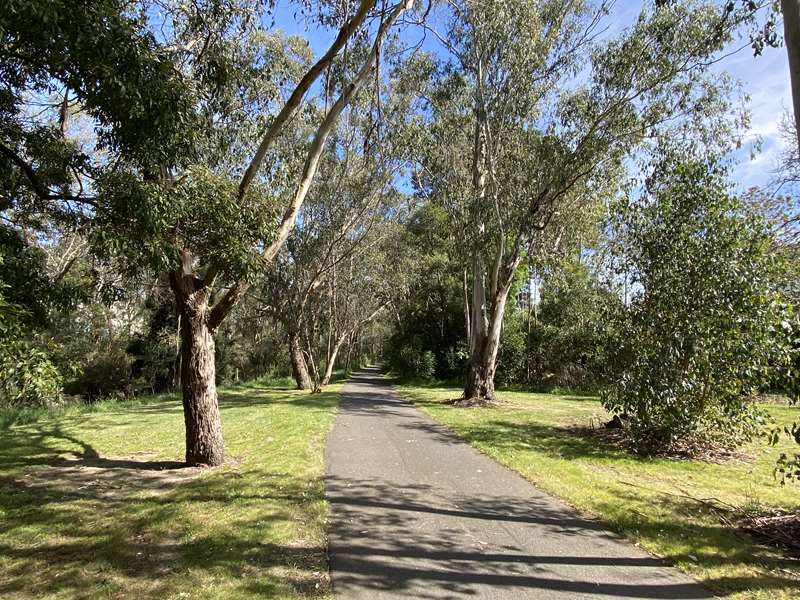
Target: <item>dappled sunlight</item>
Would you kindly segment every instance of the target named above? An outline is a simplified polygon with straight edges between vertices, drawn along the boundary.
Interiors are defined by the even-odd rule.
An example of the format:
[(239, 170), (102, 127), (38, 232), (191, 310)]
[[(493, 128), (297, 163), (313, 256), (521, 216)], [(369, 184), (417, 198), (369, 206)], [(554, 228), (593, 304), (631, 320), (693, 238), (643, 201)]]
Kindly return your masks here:
[(314, 395), (274, 389), (235, 387), (220, 390), (220, 405), (229, 459), (225, 465), (213, 469), (186, 468), (182, 460), (182, 415), (178, 399), (131, 405), (128, 411), (124, 403), (59, 420), (42, 419), (38, 422), (9, 428), (0, 440), (0, 515), (0, 596), (25, 598), (40, 595), (87, 597), (125, 592), (140, 597), (163, 598), (191, 588), (211, 590), (214, 598), (246, 598), (257, 591), (270, 598), (325, 597), (328, 588), (323, 526), (322, 443), (338, 399), (337, 389)]

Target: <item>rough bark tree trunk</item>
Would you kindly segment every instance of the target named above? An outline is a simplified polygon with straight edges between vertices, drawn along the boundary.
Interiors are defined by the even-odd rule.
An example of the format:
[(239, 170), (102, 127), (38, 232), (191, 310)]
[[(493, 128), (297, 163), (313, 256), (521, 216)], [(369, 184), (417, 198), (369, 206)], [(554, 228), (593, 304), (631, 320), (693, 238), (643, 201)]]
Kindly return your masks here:
[(199, 280), (184, 270), (172, 272), (170, 278), (180, 320), (180, 381), (183, 404), (186, 439), (186, 462), (190, 465), (218, 466), (224, 462), (224, 446), (215, 380), (215, 346), (213, 325), (209, 323), (208, 288)]
[(289, 351), (293, 377), (294, 377), (297, 389), (302, 390), (308, 390), (312, 389), (312, 384), (303, 352), (299, 333), (291, 333), (289, 341)]

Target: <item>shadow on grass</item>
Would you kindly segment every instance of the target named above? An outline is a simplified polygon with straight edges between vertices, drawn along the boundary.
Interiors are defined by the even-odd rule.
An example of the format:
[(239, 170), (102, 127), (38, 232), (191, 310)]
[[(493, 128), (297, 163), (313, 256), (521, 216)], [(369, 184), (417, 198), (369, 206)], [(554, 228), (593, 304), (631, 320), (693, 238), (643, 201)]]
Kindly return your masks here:
[(561, 458), (569, 460), (589, 458), (596, 459), (618, 459), (623, 458), (648, 463), (648, 458), (628, 453), (593, 436), (580, 434), (574, 428), (551, 426), (533, 422), (515, 422), (504, 420), (492, 420), (458, 427), (457, 432), (469, 441), (480, 445), (503, 450), (538, 452), (554, 458)]
[[(314, 522), (323, 496), (322, 481), (286, 473), (273, 473), (262, 467), (224, 467), (212, 470), (186, 468), (182, 462), (130, 457), (102, 457), (97, 449), (51, 417), (44, 422), (9, 430), (0, 437), (0, 551), (5, 568), (0, 580), (0, 597), (56, 594), (67, 597), (94, 597), (123, 591), (137, 597), (162, 598), (195, 587), (205, 576), (220, 580), (246, 594), (255, 593), (282, 599), (294, 592), (312, 597), (325, 594), (328, 588), (326, 549), (311, 543), (285, 544), (281, 533), (289, 522)], [(328, 410), (337, 402), (336, 394), (277, 394), (272, 390), (222, 391), (220, 401), (223, 423), (239, 408), (289, 404), (311, 410)], [(114, 418), (114, 425), (136, 422), (137, 417), (154, 414), (168, 418), (181, 410), (179, 399), (112, 408), (101, 416)]]
[[(46, 528), (50, 535), (46, 540), (9, 543), (5, 534), (0, 542), (0, 555), (12, 562), (0, 579), (0, 598), (16, 593), (45, 594), (75, 594), (69, 597), (94, 597), (112, 581), (118, 581), (123, 589), (138, 597), (162, 597), (189, 588), (182, 576), (211, 575), (215, 578), (229, 578), (246, 590), (257, 582), (266, 591), (273, 587), (277, 597), (285, 597), (287, 587), (303, 593), (324, 593), (327, 584), (317, 575), (327, 571), (325, 548), (316, 546), (275, 544), (262, 534), (271, 526), (290, 520), (296, 512), (304, 512), (309, 490), (307, 486), (290, 484), (278, 477), (273, 488), (265, 481), (263, 491), (247, 493), (232, 477), (205, 477), (161, 494), (108, 497), (100, 494), (96, 489), (67, 492), (54, 481), (49, 487), (26, 486), (19, 481), (0, 480), (0, 508), (11, 517), (1, 531)], [(189, 532), (190, 512), (207, 511), (213, 514), (231, 505), (249, 516), (226, 527), (211, 525), (193, 533)], [(268, 576), (267, 571), (275, 567), (286, 569), (284, 585)], [(260, 474), (250, 473), (243, 477), (258, 478)]]
[[(733, 577), (712, 577), (705, 582), (722, 593), (748, 590), (771, 591), (793, 594), (800, 592), (800, 559), (783, 555), (765, 546), (760, 545), (747, 535), (722, 523), (717, 512), (696, 500), (663, 494), (659, 496), (657, 502), (662, 511), (676, 516), (672, 518), (658, 518), (635, 511), (620, 511), (620, 506), (639, 504), (645, 499), (634, 492), (619, 491), (613, 505), (600, 505), (599, 509), (601, 513), (615, 516), (607, 522), (615, 531), (645, 540), (671, 540), (671, 547), (684, 547), (684, 551), (675, 551), (663, 557), (671, 563), (700, 564), (707, 568), (730, 569), (736, 565), (741, 565), (741, 571), (752, 575)], [(758, 567), (763, 570), (757, 573), (752, 567)], [(781, 573), (791, 573), (793, 577), (788, 577)]]

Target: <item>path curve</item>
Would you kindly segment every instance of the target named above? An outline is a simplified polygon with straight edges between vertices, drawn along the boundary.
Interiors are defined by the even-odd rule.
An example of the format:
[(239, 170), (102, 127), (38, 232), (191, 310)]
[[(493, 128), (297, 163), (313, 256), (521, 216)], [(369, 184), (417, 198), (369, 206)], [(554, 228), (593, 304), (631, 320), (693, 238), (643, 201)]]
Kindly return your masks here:
[(330, 505), (330, 562), (334, 593), (340, 600), (441, 599), (470, 598), (490, 600), (636, 598), (696, 599), (713, 597), (706, 589), (542, 492), (516, 474), (471, 448), (392, 392), (375, 368), (358, 372), (344, 388), (339, 410), (326, 446), (326, 495)]

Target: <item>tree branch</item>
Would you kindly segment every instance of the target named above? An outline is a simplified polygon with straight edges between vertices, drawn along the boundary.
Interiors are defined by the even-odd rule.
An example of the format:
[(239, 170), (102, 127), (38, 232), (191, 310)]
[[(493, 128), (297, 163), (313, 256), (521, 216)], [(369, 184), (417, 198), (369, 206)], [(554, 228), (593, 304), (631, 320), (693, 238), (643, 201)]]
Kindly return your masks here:
[(282, 109), (273, 121), (264, 136), (251, 162), (247, 168), (240, 183), (238, 193), (239, 199), (243, 197), (261, 165), (269, 148), (278, 136), (289, 119), (301, 103), (303, 96), (322, 73), (332, 62), (337, 54), (363, 22), (376, 0), (361, 0), (359, 7), (352, 19), (345, 23), (326, 53), (310, 68), (300, 81)]

